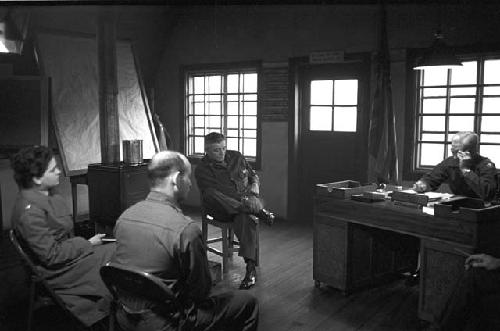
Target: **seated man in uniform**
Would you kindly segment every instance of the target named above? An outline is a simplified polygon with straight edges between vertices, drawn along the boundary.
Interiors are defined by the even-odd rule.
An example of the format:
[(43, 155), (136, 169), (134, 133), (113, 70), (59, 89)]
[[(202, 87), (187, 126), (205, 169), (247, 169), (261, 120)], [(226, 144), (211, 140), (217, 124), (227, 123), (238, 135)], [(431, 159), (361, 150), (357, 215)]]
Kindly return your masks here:
[(205, 156), (195, 170), (196, 181), (201, 192), (204, 206), (209, 214), (219, 221), (234, 222), (234, 231), (240, 242), (239, 255), (245, 259), (246, 265), (246, 274), (239, 289), (247, 289), (256, 284), (256, 272), (255, 268), (257, 236), (256, 231), (256, 225), (259, 219), (270, 225), (274, 222), (274, 215), (263, 208), (263, 204), (259, 197), (259, 178), (239, 151), (226, 150), (225, 138), (221, 133), (213, 132), (205, 136)]
[(150, 273), (163, 279), (171, 288), (182, 311), (169, 311), (165, 308), (152, 305), (135, 298), (119, 298), (129, 306), (143, 313), (132, 313), (122, 306), (118, 307), (117, 318), (122, 330), (249, 330), (257, 330), (258, 320), (258, 307), (256, 299), (249, 294), (240, 292), (227, 292), (216, 295), (210, 295), (211, 281), (206, 253), (199, 226), (189, 218), (183, 215), (178, 203), (186, 198), (191, 186), (191, 165), (184, 155), (171, 151), (161, 151), (153, 157), (148, 167), (148, 176), (151, 182), (151, 190), (146, 199), (128, 208), (119, 218), (115, 227), (116, 253), (111, 262), (131, 267)]
[(415, 191), (420, 192), (432, 191), (437, 189), (441, 184), (446, 182), (449, 186), (453, 194), (481, 199), (487, 202), (491, 201), (495, 197), (496, 189), (496, 169), (491, 160), (478, 154), (477, 150), (478, 146), (478, 137), (475, 133), (469, 132), (459, 132), (453, 136), (451, 150), (453, 155), (447, 158), (440, 163), (429, 173), (425, 175), (418, 181), (414, 185)]

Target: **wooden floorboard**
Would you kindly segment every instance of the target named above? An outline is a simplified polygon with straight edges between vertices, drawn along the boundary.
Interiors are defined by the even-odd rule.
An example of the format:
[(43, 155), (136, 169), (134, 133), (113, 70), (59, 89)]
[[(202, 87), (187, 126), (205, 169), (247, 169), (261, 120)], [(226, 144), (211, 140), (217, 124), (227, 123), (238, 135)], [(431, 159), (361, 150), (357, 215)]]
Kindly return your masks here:
[[(376, 330), (381, 331), (419, 330), (420, 325), (417, 315), (418, 287), (406, 287), (403, 281), (399, 280), (376, 288), (368, 289), (346, 296), (339, 291), (324, 285), (316, 289), (312, 276), (313, 256), (313, 235), (312, 226), (282, 222), (278, 222), (272, 227), (261, 224), (260, 235), (260, 266), (258, 270), (258, 284), (249, 291), (257, 297), (260, 304), (259, 331), (357, 330), (362, 331)], [(8, 331), (22, 330), (25, 321), (26, 301), (23, 297), (27, 293), (21, 267), (4, 240), (1, 244), (3, 253), (0, 257), (8, 266), (0, 266), (0, 278), (2, 282), (1, 300), (4, 313), (0, 317), (0, 329)], [(237, 289), (245, 272), (244, 260), (235, 254), (229, 264), (229, 271), (220, 283), (215, 286), (214, 293)], [(45, 316), (36, 315), (41, 325), (34, 330), (66, 331), (68, 326), (63, 323), (43, 325)], [(219, 235), (217, 229), (209, 226), (209, 236)], [(209, 253), (209, 259), (220, 262), (221, 258)], [(191, 212), (190, 216), (199, 223), (199, 217), (195, 212)]]

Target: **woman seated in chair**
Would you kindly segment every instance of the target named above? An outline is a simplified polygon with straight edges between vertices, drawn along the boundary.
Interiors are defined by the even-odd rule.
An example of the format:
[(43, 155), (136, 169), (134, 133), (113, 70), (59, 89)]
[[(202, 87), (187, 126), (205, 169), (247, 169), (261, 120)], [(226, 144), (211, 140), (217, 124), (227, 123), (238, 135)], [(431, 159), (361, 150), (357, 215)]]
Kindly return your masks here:
[(23, 149), (13, 156), (11, 163), (15, 178), (20, 190), (17, 197), (12, 216), (12, 226), (19, 238), (30, 250), (35, 261), (40, 267), (42, 275), (67, 306), (70, 311), (86, 326), (91, 326), (108, 315), (111, 296), (98, 274), (100, 267), (110, 260), (115, 248), (114, 244), (101, 245), (103, 234), (99, 234), (87, 240), (82, 237), (73, 236), (73, 226), (71, 214), (62, 196), (56, 193), (55, 189), (59, 183), (60, 171), (50, 149), (43, 146), (36, 146)]

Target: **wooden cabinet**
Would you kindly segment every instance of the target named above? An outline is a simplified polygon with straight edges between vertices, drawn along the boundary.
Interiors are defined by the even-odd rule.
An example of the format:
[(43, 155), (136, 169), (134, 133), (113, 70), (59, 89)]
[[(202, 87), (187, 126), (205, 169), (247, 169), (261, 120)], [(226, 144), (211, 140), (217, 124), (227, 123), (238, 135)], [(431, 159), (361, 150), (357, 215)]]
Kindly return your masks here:
[(97, 227), (104, 226), (107, 228), (112, 228), (118, 218), (125, 209), (139, 201), (143, 200), (149, 192), (149, 181), (147, 177), (147, 163), (143, 163), (138, 165), (126, 165), (121, 163), (116, 165), (90, 164), (88, 168), (89, 213), (91, 222), (95, 223)]

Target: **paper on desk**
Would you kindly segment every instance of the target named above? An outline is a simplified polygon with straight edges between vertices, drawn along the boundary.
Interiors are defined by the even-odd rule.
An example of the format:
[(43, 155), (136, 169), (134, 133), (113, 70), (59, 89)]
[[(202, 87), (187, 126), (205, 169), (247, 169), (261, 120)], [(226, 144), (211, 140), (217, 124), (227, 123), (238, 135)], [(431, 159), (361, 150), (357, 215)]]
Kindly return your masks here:
[(424, 194), (429, 197), (429, 201), (431, 201), (446, 200), (453, 196), (452, 195), (447, 193), (431, 192), (425, 192)]
[(423, 206), (422, 208), (422, 212), (426, 214), (431, 215), (433, 216), (434, 214), (434, 210), (433, 206), (429, 207), (430, 206)]

